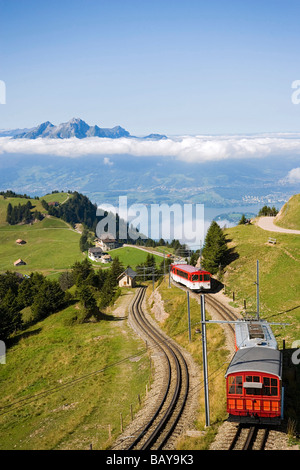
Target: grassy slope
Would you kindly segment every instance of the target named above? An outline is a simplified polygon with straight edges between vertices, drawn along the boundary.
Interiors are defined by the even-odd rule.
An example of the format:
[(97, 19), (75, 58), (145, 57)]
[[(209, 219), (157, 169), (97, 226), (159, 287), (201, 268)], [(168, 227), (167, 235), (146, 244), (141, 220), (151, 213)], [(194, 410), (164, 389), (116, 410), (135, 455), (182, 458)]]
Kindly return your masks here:
[[(142, 396), (145, 390), (145, 384), (149, 379), (149, 363), (143, 354), (143, 345), (126, 326), (125, 322), (113, 321), (71, 325), (71, 319), (78, 311), (78, 306), (73, 305), (18, 334), (12, 346), (8, 348), (6, 365), (1, 367), (0, 372), (1, 407), (5, 405), (39, 393), (78, 377), (103, 368), (140, 352), (141, 356), (138, 361), (127, 361), (69, 387), (6, 414), (0, 415), (0, 449), (56, 449), (60, 448), (85, 449), (92, 443), (94, 448), (104, 448), (109, 445), (108, 436), (108, 425), (111, 425), (113, 439), (120, 432), (120, 412), (122, 412), (125, 426), (130, 418), (130, 403), (136, 410), (138, 393)], [(50, 217), (31, 225), (10, 226), (5, 222), (6, 208), (9, 200), (0, 199), (0, 214), (2, 221), (0, 228), (0, 247), (1, 271), (14, 270), (24, 273), (37, 271), (50, 275), (67, 269), (78, 259), (84, 259), (79, 249), (79, 234), (72, 230), (70, 226), (62, 220)], [(146, 260), (147, 253), (133, 248), (127, 249), (114, 250), (125, 265), (129, 264), (134, 265)], [(13, 261), (20, 257), (26, 261), (27, 265), (14, 268)], [(27, 244), (19, 247), (14, 241), (18, 238), (26, 239)], [(44, 211), (39, 201), (31, 200), (38, 210)], [(59, 199), (57, 194), (44, 197), (49, 201)], [(25, 199), (13, 198), (11, 202), (24, 204)], [(118, 299), (117, 308), (125, 295)]]
[(284, 205), (278, 214), (275, 219), (275, 224), (281, 227), (287, 228), (289, 229), (300, 230), (300, 194), (296, 194), (290, 198), (288, 202)]
[(247, 226), (238, 226), (226, 230), (227, 239), (231, 241), (229, 245), (235, 248), (238, 258), (226, 267), (224, 282), (231, 296), (234, 290), (236, 302), (242, 307), (245, 298), (248, 311), (256, 311), (256, 266), (256, 261), (259, 260), (260, 304), (261, 316), (275, 322), (288, 322), (292, 325), (288, 327), (273, 327), (279, 339), (285, 338), (290, 347), (292, 341), (300, 338), (300, 235), (276, 234), (277, 244), (273, 245), (268, 244), (268, 239), (272, 234), (253, 225)]
[[(123, 247), (115, 249), (109, 252), (112, 258), (118, 257), (126, 269), (129, 264), (134, 270), (139, 263), (145, 262), (148, 253), (144, 251), (137, 248), (129, 247)], [(154, 255), (157, 265), (159, 265), (163, 260), (162, 256)]]
[[(10, 201), (14, 205), (26, 203), (29, 200), (21, 198), (11, 198), (5, 199), (0, 195), (0, 256), (1, 262), (0, 271), (12, 270), (25, 274), (29, 274), (34, 271), (39, 271), (46, 275), (57, 273), (70, 268), (76, 261), (81, 261), (84, 257), (79, 248), (79, 244), (80, 234), (73, 230), (70, 225), (62, 220), (49, 216), (42, 220), (31, 225), (18, 225), (10, 226), (5, 222), (7, 205)], [(133, 269), (139, 264), (145, 261), (147, 256), (147, 252), (130, 247), (123, 247), (110, 251), (112, 258), (118, 256), (126, 268), (129, 264)], [(50, 201), (64, 202), (69, 197), (67, 193), (54, 193), (41, 198)], [(36, 209), (46, 213), (39, 200), (30, 200)], [(14, 261), (20, 258), (26, 262), (25, 266), (14, 267)], [(15, 244), (18, 238), (24, 239), (27, 243), (21, 246)], [(156, 263), (160, 264), (163, 258), (155, 255)], [(100, 263), (94, 263), (95, 267), (108, 267)]]
[(19, 204), (23, 205), (30, 201), (34, 207), (33, 211), (34, 210), (37, 210), (43, 213), (45, 213), (46, 212), (42, 205), (40, 200), (31, 199), (19, 198), (5, 198), (1, 194), (0, 199), (0, 226), (7, 225), (6, 221), (6, 217), (7, 207), (10, 202), (12, 206), (16, 206)]
[[(79, 243), (80, 235), (72, 229), (68, 224), (61, 220), (48, 217), (32, 225), (0, 226), (0, 245), (1, 271), (12, 270), (29, 274), (34, 271), (39, 271), (45, 274), (53, 273), (67, 269), (78, 260), (82, 260), (83, 256), (79, 249)], [(20, 258), (23, 259), (27, 264), (23, 266), (14, 267), (13, 262)], [(18, 238), (24, 239), (27, 243), (21, 246), (15, 244)]]
[[(145, 354), (144, 342), (139, 341), (124, 321), (101, 321), (97, 323), (74, 324), (70, 326), (71, 319), (79, 310), (73, 305), (18, 334), (15, 338), (13, 345), (7, 350), (6, 365), (1, 366), (0, 371), (1, 407), (17, 401), (21, 406), (5, 414), (0, 409), (0, 449), (88, 449), (91, 442), (94, 449), (103, 449), (109, 445), (108, 432), (108, 425), (111, 425), (113, 439), (120, 431), (120, 411), (123, 415), (124, 425), (128, 424), (130, 417), (130, 403), (137, 411), (138, 405), (138, 394), (143, 395), (145, 391), (145, 384), (149, 379), (149, 360)], [(106, 370), (76, 382), (72, 385), (35, 400), (28, 404), (19, 400), (34, 396), (45, 391), (62, 385), (103, 368)], [(116, 307), (124, 305), (124, 295), (118, 299)], [(135, 360), (125, 359), (135, 355)]]
[[(29, 274), (34, 271), (39, 271), (45, 274), (53, 274), (62, 270), (67, 269), (77, 260), (82, 260), (83, 256), (79, 249), (79, 241), (80, 235), (71, 228), (71, 226), (62, 220), (47, 216), (43, 220), (32, 225), (17, 225), (11, 226), (6, 223), (6, 212), (9, 202), (13, 205), (24, 204), (29, 200), (24, 198), (6, 198), (0, 195), (0, 258), (1, 260), (0, 271), (11, 270)], [(44, 196), (48, 202), (53, 201), (63, 202), (69, 197), (67, 193), (57, 193)], [(41, 200), (30, 199), (35, 211), (35, 209), (45, 214), (48, 212), (42, 207)], [(20, 258), (27, 263), (25, 266), (14, 267), (14, 261)], [(22, 238), (27, 242), (26, 245), (19, 246), (15, 243), (17, 238)]]

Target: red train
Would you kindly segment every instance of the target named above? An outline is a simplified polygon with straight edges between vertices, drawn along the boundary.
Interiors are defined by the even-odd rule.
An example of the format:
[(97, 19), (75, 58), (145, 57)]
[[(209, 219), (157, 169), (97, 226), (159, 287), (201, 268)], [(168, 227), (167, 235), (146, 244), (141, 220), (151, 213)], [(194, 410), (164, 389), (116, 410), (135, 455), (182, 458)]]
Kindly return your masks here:
[(271, 329), (269, 324), (265, 321), (249, 321), (245, 320), (236, 324), (236, 352), (226, 372), (227, 410), (229, 417), (229, 421), (234, 421), (244, 423), (279, 424), (283, 417), (284, 390), (282, 386), (282, 354), (277, 348), (277, 343)]
[(184, 285), (193, 291), (208, 290), (211, 288), (211, 276), (209, 272), (201, 270), (190, 265), (184, 264), (172, 264), (170, 272), (171, 278), (175, 281)]

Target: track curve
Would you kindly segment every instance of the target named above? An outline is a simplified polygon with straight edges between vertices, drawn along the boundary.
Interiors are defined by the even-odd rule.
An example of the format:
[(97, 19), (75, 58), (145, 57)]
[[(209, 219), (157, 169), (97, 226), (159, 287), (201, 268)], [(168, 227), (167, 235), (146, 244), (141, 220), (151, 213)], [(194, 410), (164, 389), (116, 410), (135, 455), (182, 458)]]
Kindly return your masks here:
[(156, 355), (159, 355), (159, 361), (164, 363), (163, 374), (163, 380), (160, 389), (159, 395), (150, 416), (131, 435), (126, 438), (126, 444), (121, 445), (122, 450), (162, 450), (166, 448), (172, 436), (174, 436), (178, 423), (185, 409), (190, 387), (189, 372), (187, 363), (183, 355), (180, 350), (172, 340), (166, 336), (148, 320), (143, 309), (143, 304), (146, 288), (142, 287), (138, 289), (130, 309), (131, 322), (134, 323), (134, 327), (147, 343), (147, 344)]

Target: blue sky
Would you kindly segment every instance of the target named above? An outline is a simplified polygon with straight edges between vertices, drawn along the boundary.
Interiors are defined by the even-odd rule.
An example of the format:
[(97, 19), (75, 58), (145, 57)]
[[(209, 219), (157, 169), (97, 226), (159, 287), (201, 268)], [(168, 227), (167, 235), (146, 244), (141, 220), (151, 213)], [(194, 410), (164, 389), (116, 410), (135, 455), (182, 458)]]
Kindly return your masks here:
[(121, 0), (108, 1), (96, 0), (66, 0), (46, 2), (29, 0), (0, 0), (0, 79), (6, 83), (6, 105), (0, 105), (0, 128), (31, 127), (49, 119), (54, 125), (76, 116), (103, 127), (124, 126), (132, 135), (144, 135), (154, 131), (171, 135), (194, 134), (223, 134), (300, 131), (300, 106), (291, 102), (291, 83), (300, 78), (300, 31), (299, 24), (300, 2), (291, 0), (236, 1), (226, 0), (197, 1), (191, 0)]

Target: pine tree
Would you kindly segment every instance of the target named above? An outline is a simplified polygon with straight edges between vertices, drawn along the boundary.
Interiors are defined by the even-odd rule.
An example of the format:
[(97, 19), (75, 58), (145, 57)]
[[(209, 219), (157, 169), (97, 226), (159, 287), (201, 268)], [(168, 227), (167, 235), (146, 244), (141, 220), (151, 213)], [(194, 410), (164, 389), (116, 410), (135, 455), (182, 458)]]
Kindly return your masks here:
[(247, 219), (246, 220), (245, 214), (242, 214), (242, 216), (239, 222), (239, 225), (244, 225), (245, 224)]
[(112, 282), (114, 282), (116, 286), (119, 275), (120, 276), (124, 270), (124, 266), (123, 265), (120, 261), (118, 257), (117, 257), (115, 258), (114, 258), (111, 266), (111, 270)]
[(213, 275), (218, 271), (220, 264), (224, 264), (225, 258), (228, 251), (225, 237), (222, 230), (218, 224), (213, 220), (207, 232), (205, 240), (205, 244), (202, 253), (203, 258), (202, 261), (202, 266)]
[(111, 270), (110, 271), (106, 278), (101, 290), (101, 294), (100, 307), (107, 307), (112, 301), (116, 293), (117, 289), (117, 284), (115, 280), (114, 276)]
[(7, 212), (6, 221), (10, 224), (11, 224), (12, 216), (13, 207), (12, 206), (10, 202), (7, 207)]
[(16, 330), (19, 329), (22, 323), (22, 317), (20, 312), (18, 303), (15, 295), (10, 287), (5, 296), (1, 299), (0, 312), (0, 339), (4, 341), (8, 339), (11, 334)]
[(90, 287), (86, 285), (82, 285), (76, 290), (76, 294), (82, 304), (85, 311), (85, 316), (83, 320), (87, 319), (88, 318), (94, 313), (96, 313), (97, 309), (97, 303), (91, 288)]

